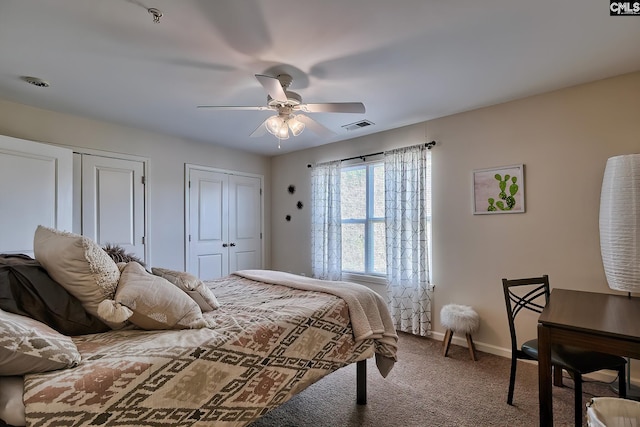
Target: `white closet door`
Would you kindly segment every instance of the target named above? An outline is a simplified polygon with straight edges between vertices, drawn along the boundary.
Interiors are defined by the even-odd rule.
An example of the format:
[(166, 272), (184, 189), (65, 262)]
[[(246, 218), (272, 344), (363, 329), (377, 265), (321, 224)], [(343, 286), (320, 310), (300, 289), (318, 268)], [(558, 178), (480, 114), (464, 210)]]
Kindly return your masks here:
[(38, 224), (62, 230), (71, 231), (72, 223), (72, 150), (64, 148), (0, 135), (0, 253), (23, 253), (33, 256), (33, 236)]
[(210, 280), (225, 276), (237, 270), (262, 268), (262, 211), (261, 178), (196, 167), (187, 166), (188, 185), (186, 261), (188, 271), (203, 280)]
[(229, 269), (230, 273), (239, 270), (261, 268), (261, 262), (262, 258), (261, 251), (261, 182), (259, 178), (245, 176), (229, 175), (229, 182)]
[(86, 154), (82, 154), (82, 234), (92, 239), (102, 246), (108, 243), (121, 246), (129, 253), (133, 254), (145, 261), (144, 236), (144, 163), (139, 161), (120, 159)]
[(229, 274), (228, 227), (228, 178), (227, 174), (205, 170), (191, 169), (189, 173), (189, 226), (187, 262), (187, 271), (197, 276), (202, 280), (215, 279)]

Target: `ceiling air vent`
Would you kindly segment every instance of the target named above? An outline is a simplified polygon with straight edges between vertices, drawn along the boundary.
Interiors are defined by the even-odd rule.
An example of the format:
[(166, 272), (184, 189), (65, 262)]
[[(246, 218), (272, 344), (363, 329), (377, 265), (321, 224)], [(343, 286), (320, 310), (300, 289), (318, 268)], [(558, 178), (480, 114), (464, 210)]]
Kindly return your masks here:
[(351, 131), (374, 125), (374, 123), (367, 120), (362, 120), (360, 121), (349, 124), (341, 126), (348, 131)]
[(32, 85), (39, 87), (43, 87), (47, 88), (51, 86), (49, 83), (41, 79), (36, 77), (26, 76), (22, 76), (21, 79)]

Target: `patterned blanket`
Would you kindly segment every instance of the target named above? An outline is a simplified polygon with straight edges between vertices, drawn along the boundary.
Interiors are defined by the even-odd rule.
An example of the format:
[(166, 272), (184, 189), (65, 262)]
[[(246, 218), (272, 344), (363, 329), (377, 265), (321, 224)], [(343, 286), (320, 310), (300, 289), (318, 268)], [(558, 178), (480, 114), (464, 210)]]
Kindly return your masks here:
[(151, 331), (129, 330), (74, 337), (74, 341), (84, 360), (77, 368), (26, 376), (24, 401), (28, 426), (54, 425), (183, 426), (244, 426), (287, 401), (294, 395), (328, 374), (344, 366), (373, 356), (375, 352), (382, 352), (385, 357), (395, 359), (394, 347), (377, 346), (373, 339), (354, 342), (347, 304), (341, 299), (325, 293), (304, 291), (281, 286), (269, 285), (233, 275), (208, 283), (222, 305), (220, 309), (204, 314), (216, 326), (209, 329), (170, 331)]

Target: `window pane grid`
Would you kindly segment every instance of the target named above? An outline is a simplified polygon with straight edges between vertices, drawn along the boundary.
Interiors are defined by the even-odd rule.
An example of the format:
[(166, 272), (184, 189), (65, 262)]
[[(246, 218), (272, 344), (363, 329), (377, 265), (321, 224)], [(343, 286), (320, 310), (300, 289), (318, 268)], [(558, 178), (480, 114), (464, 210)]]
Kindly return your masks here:
[(342, 169), (341, 185), (343, 237), (342, 241), (343, 271), (347, 272), (378, 276), (386, 274), (385, 220), (384, 213), (384, 163), (379, 163), (346, 167)]

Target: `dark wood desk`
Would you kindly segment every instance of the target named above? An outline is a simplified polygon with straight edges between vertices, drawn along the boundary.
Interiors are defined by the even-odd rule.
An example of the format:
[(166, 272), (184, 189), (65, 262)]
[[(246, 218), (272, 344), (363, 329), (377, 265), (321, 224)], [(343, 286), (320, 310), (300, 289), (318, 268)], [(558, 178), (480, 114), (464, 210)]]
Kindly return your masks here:
[(553, 426), (552, 387), (552, 369), (550, 361), (550, 347), (552, 343), (560, 343), (632, 358), (640, 359), (640, 298), (562, 289), (552, 289), (548, 303), (539, 318), (538, 330), (539, 350), (539, 403), (540, 427)]

